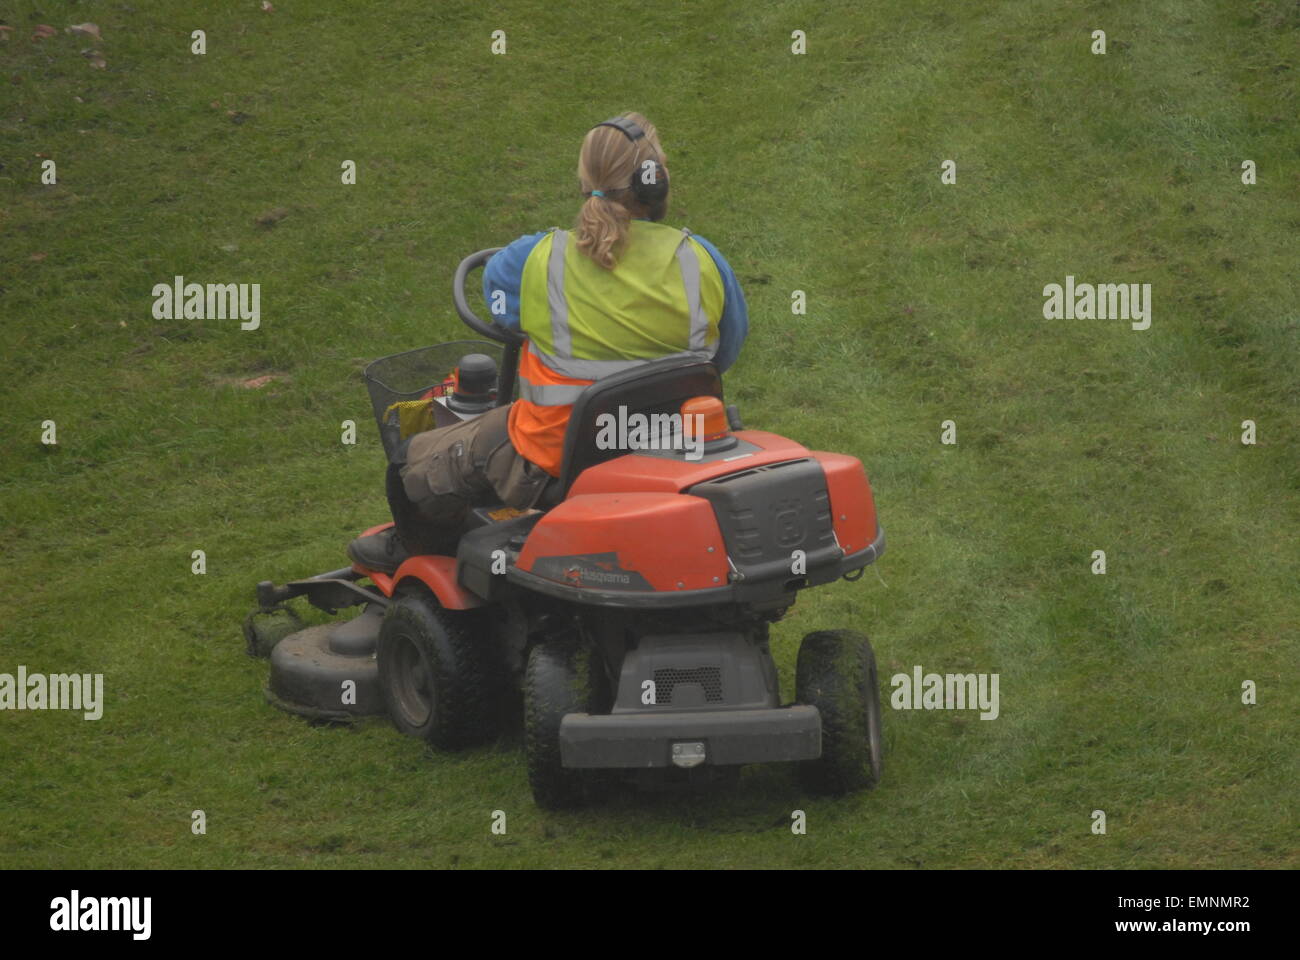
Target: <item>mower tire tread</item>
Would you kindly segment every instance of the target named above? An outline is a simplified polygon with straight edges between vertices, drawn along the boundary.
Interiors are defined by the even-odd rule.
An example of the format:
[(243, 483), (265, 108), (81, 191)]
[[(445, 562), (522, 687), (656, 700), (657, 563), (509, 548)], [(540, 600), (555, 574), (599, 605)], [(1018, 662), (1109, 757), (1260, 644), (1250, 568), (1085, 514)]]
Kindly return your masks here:
[(820, 758), (799, 762), (799, 778), (809, 792), (826, 795), (838, 795), (875, 786), (883, 771), (883, 741), (881, 737), (881, 713), (877, 669), (873, 651), (867, 637), (853, 630), (816, 631), (805, 636), (800, 646), (796, 669), (796, 702), (817, 707), (822, 721), (822, 753)]
[(590, 647), (572, 638), (546, 640), (535, 645), (529, 653), (524, 681), (524, 726), (528, 776), (536, 804), (543, 809), (558, 810), (575, 808), (597, 798), (604, 786), (603, 771), (566, 769), (561, 765), (560, 724), (565, 715), (571, 713), (601, 713), (604, 705), (598, 678), (601, 668), (597, 653)]
[[(488, 646), (475, 627), (481, 625), (478, 612), (446, 611), (422, 591), (401, 594), (388, 607), (380, 633), (377, 653), (381, 687), (390, 716), (400, 731), (423, 740), (441, 750), (454, 750), (490, 740), (498, 733), (502, 677)], [(432, 706), (425, 721), (416, 725), (393, 700), (394, 645), (400, 637), (410, 640), (418, 648), (431, 673)]]

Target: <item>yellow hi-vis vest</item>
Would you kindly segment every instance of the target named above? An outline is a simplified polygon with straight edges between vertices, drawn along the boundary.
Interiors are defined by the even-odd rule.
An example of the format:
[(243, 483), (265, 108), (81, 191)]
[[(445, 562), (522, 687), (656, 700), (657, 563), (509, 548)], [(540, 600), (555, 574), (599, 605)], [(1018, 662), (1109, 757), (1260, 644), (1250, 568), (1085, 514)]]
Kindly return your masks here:
[(514, 403), (509, 422), (510, 439), (518, 452), (556, 477), (560, 471), (565, 431), (573, 403), (589, 383), (656, 359), (673, 356), (711, 358), (717, 350), (724, 299), (723, 279), (707, 250), (687, 232), (647, 221), (632, 221), (628, 240), (616, 266), (608, 271), (577, 250), (569, 231), (552, 230), (533, 248), (523, 267), (520, 302), (521, 327), (528, 339), (519, 363), (520, 400)]

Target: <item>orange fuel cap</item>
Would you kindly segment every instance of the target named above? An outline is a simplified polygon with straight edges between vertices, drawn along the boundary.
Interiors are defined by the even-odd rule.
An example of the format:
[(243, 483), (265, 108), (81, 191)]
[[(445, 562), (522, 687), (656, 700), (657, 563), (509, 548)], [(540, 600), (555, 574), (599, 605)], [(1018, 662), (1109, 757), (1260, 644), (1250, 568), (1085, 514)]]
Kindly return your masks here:
[[(680, 411), (683, 418), (684, 428), (699, 436), (695, 426), (700, 422), (692, 418), (697, 415), (703, 415), (703, 440), (707, 442), (727, 437), (729, 425), (721, 399), (711, 396), (698, 396), (689, 399), (682, 404)], [(688, 418), (691, 418), (687, 427)]]

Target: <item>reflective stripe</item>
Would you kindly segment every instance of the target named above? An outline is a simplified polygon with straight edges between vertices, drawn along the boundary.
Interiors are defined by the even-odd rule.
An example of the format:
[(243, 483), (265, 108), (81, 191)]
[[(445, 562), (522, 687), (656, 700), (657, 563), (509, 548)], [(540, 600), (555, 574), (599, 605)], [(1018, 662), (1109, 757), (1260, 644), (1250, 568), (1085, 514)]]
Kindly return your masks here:
[(520, 399), (542, 406), (563, 406), (575, 403), (586, 388), (585, 385), (553, 384), (534, 384), (520, 376)]
[(548, 264), (547, 295), (551, 323), (552, 345), (556, 353), (561, 356), (570, 356), (572, 351), (567, 302), (564, 291), (565, 257), (568, 234), (566, 230), (554, 230)]
[(709, 328), (709, 319), (702, 306), (700, 286), (701, 281), (699, 260), (689, 238), (689, 233), (684, 230), (682, 239), (675, 254), (681, 270), (690, 317), (689, 352), (696, 352), (706, 350)]
[(590, 360), (571, 358), (561, 358), (546, 354), (539, 349), (536, 344), (530, 342), (529, 348), (547, 367), (564, 376), (582, 379), (595, 380), (659, 360), (684, 358), (711, 359), (711, 354), (707, 351), (684, 351), (672, 354), (648, 358), (625, 360)]

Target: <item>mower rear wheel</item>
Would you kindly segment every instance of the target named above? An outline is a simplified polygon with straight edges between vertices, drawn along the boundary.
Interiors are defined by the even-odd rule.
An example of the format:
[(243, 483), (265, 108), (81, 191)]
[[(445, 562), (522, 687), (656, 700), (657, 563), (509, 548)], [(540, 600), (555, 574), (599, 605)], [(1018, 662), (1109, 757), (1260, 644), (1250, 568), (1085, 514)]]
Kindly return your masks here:
[(561, 763), (560, 723), (568, 713), (603, 713), (607, 708), (606, 684), (603, 680), (603, 668), (596, 650), (573, 639), (562, 638), (546, 640), (534, 646), (529, 653), (524, 680), (525, 741), (528, 775), (535, 803), (542, 809), (557, 810), (577, 807), (595, 798), (606, 784), (604, 771), (565, 768)]
[(473, 635), (466, 614), (442, 609), (432, 597), (412, 592), (390, 602), (380, 629), (376, 653), (379, 683), (389, 715), (401, 732), (424, 740), (440, 749), (455, 749), (491, 738), (497, 731), (499, 682), (485, 642)]
[(816, 631), (805, 636), (799, 650), (796, 669), (796, 702), (817, 707), (822, 721), (822, 754), (817, 760), (801, 761), (798, 769), (803, 786), (811, 792), (836, 795), (875, 786), (883, 772), (883, 749), (880, 694), (875, 656), (867, 637), (854, 631)]

